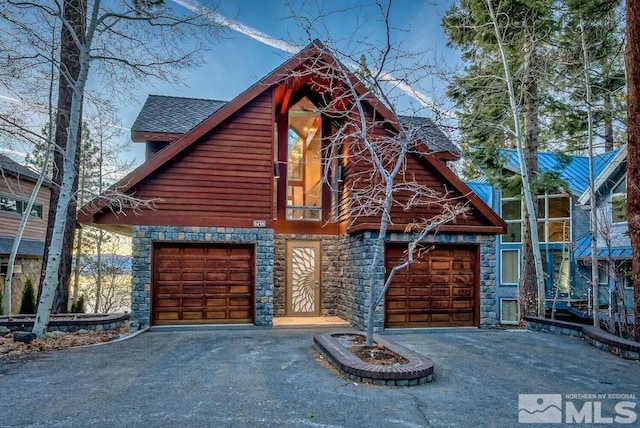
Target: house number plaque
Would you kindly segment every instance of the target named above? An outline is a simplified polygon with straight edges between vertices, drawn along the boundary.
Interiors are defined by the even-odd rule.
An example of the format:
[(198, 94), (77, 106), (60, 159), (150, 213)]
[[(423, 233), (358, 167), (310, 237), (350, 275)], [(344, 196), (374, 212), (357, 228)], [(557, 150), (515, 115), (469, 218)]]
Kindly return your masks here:
[(258, 228), (265, 228), (266, 226), (266, 220), (254, 220), (253, 223), (253, 227)]

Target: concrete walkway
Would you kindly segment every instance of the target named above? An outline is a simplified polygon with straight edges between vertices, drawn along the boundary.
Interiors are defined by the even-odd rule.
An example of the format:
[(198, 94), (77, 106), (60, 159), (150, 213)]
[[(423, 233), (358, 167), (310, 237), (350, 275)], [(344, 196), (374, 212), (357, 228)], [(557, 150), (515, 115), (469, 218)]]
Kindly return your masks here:
[[(0, 426), (85, 427), (251, 427), (255, 426), (276, 427), (304, 426), (319, 427), (518, 427), (518, 394), (633, 394), (640, 398), (640, 363), (623, 360), (571, 338), (523, 331), (456, 330), (385, 334), (390, 338), (432, 358), (435, 363), (436, 380), (432, 384), (409, 388), (394, 388), (355, 384), (336, 376), (332, 370), (318, 361), (312, 346), (312, 330), (283, 330), (248, 329), (211, 331), (149, 332), (127, 341), (108, 345), (43, 354), (14, 362), (0, 360)], [(615, 401), (603, 402), (603, 415), (611, 415)]]

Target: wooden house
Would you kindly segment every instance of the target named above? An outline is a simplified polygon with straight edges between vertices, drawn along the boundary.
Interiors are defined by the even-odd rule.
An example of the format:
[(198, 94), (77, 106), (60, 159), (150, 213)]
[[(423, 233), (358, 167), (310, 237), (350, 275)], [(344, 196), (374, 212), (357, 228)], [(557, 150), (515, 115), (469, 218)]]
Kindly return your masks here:
[[(0, 155), (0, 281), (4, 283), (8, 267), (9, 258), (19, 225), (38, 176), (35, 172), (15, 162), (4, 155)], [(14, 266), (12, 284), (12, 312), (19, 312), (22, 293), (26, 281), (30, 280), (36, 290), (39, 283), (46, 232), (49, 207), (50, 185), (48, 181), (41, 186), (35, 203), (32, 208), (18, 251)]]
[[(368, 278), (378, 223), (376, 216), (352, 218), (331, 213), (349, 203), (357, 182), (353, 179), (366, 165), (353, 161), (355, 142), (345, 144), (339, 166), (334, 166), (323, 149), (336, 137), (333, 119), (319, 106), (336, 101), (320, 82), (327, 79), (312, 67), (335, 68), (337, 61), (321, 44), (316, 41), (229, 102), (150, 95), (132, 128), (132, 140), (146, 144), (148, 160), (115, 186), (140, 198), (157, 200), (155, 210), (115, 215), (106, 201), (96, 200), (80, 213), (79, 221), (133, 236), (133, 315), (143, 325), (219, 323), (247, 323), (269, 326), (275, 317), (336, 315), (361, 328), (366, 324)], [(504, 231), (504, 222), (448, 168), (446, 162), (459, 159), (459, 151), (428, 118), (396, 117), (351, 75), (369, 118), (376, 118), (373, 134), (394, 135), (400, 119), (419, 131), (414, 135), (421, 150), (407, 157), (407, 171), (415, 180), (465, 201), (470, 208), (465, 217), (454, 220), (426, 238), (432, 247), (422, 260), (395, 278), (376, 319), (376, 327), (452, 326), (487, 326), (495, 324), (495, 235)], [(404, 256), (401, 244), (407, 242), (406, 223), (415, 217), (428, 218), (439, 213), (429, 208), (408, 212), (392, 207), (393, 224), (386, 237), (385, 257), (375, 269), (382, 278), (386, 269)]]

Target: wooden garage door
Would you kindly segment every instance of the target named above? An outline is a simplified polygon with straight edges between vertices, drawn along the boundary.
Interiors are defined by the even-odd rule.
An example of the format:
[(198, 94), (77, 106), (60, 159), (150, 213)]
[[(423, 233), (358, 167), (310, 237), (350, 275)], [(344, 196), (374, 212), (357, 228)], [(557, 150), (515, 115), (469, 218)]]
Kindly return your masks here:
[(159, 244), (154, 246), (152, 303), (153, 323), (157, 325), (176, 324), (233, 323), (253, 323), (254, 303), (253, 295), (254, 285), (254, 272), (253, 248), (249, 246), (227, 246)]
[[(475, 247), (436, 245), (408, 268), (397, 272), (385, 296), (385, 327), (426, 327), (449, 326), (476, 326), (477, 306), (477, 252)], [(405, 258), (403, 253), (407, 246), (388, 246), (386, 250), (386, 261), (387, 273), (392, 267), (401, 263)]]

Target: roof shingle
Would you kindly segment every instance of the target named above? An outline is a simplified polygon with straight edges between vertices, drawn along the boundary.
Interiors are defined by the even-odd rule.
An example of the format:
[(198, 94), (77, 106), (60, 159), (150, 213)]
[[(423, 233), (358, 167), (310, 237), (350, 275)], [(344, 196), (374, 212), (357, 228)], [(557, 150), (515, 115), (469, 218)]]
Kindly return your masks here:
[[(131, 128), (132, 132), (147, 132), (177, 134), (184, 134), (224, 106), (227, 102), (219, 100), (202, 99), (155, 95), (149, 95), (146, 101)], [(460, 151), (432, 120), (424, 117), (404, 116), (398, 116), (404, 127), (417, 130), (417, 137), (433, 152), (448, 152), (460, 156)]]

